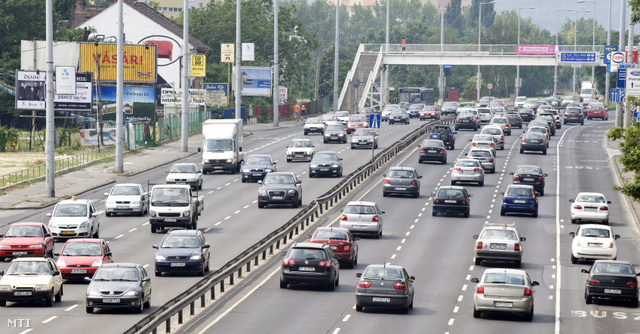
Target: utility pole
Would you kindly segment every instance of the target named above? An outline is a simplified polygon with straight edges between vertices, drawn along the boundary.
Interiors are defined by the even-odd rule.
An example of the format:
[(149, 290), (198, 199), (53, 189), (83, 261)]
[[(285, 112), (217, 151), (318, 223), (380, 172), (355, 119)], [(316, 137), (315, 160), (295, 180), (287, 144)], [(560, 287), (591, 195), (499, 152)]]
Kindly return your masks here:
[(45, 138), (46, 142), (45, 148), (46, 158), (46, 173), (47, 197), (55, 197), (55, 120), (53, 100), (53, 93), (54, 89), (53, 80), (54, 71), (53, 60), (53, 7), (52, 0), (46, 0), (46, 88), (46, 134)]
[[(620, 21), (619, 32), (619, 51), (623, 51), (625, 46), (624, 42), (625, 32), (625, 18), (626, 4), (626, 0), (621, 0)], [(616, 102), (616, 127), (623, 127), (623, 102)]]

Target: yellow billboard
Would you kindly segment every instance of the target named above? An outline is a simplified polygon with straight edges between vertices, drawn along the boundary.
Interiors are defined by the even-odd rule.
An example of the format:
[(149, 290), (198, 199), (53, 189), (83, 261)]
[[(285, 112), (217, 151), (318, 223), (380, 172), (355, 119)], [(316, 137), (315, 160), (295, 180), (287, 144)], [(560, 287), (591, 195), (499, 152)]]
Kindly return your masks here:
[(206, 59), (205, 55), (191, 55), (190, 60), (190, 76), (199, 77), (204, 77), (206, 74)]
[[(157, 80), (157, 47), (154, 45), (137, 45), (125, 44), (123, 51), (123, 66), (124, 70), (123, 74), (125, 82), (134, 83), (155, 83)], [(97, 74), (99, 71), (99, 80), (104, 81), (117, 81), (117, 44), (97, 43), (81, 43), (80, 48), (80, 57), (79, 72), (94, 72), (94, 78), (98, 78)]]

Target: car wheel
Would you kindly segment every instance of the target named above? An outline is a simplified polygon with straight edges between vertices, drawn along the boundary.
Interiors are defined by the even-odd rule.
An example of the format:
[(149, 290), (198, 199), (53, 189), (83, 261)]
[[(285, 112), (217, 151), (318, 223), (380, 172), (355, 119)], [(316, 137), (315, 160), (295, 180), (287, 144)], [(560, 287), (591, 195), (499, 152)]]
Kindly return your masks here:
[(203, 185), (202, 184), (202, 180), (198, 186), (198, 189), (196, 190), (202, 190)]
[(564, 123), (563, 121), (563, 124), (567, 124), (566, 120)]
[(5, 262), (5, 259), (7, 258), (3, 257), (0, 257), (0, 262)]
[(59, 291), (55, 296), (55, 302), (61, 302), (62, 297), (63, 293), (63, 286), (62, 284)]
[(151, 305), (150, 300), (151, 302), (150, 298), (151, 297), (149, 297), (146, 302), (143, 303), (143, 307), (146, 308), (150, 308)]
[(476, 318), (481, 318), (482, 313), (481, 312), (481, 311), (476, 310), (475, 306), (473, 312), (473, 317)]
[(451, 185), (456, 185), (457, 182), (453, 180), (451, 180)]
[(518, 260), (514, 261), (514, 267), (519, 268), (521, 267), (521, 260)]
[(328, 284), (327, 285), (327, 289), (330, 291), (335, 291), (335, 279), (334, 281)]
[(92, 238), (99, 238), (99, 226), (98, 228), (92, 236)]
[(484, 184), (484, 180), (480, 181), (478, 184), (479, 186), (483, 186)]
[(304, 132), (304, 135), (307, 136), (308, 134), (308, 132)]
[(413, 195), (414, 198), (418, 198), (420, 195), (420, 193), (418, 192)]
[(544, 188), (540, 190), (540, 196), (544, 196)]
[(142, 295), (142, 300), (141, 298), (140, 305), (138, 306), (134, 306), (134, 312), (139, 314), (143, 312), (144, 306), (143, 299), (144, 301), (144, 295)]
[(288, 285), (288, 283), (284, 282), (285, 281), (280, 280), (280, 285), (279, 285), (281, 289), (287, 289)]
[(571, 253), (570, 257), (571, 261), (572, 264), (576, 264), (578, 263), (578, 259)]
[(446, 158), (442, 160), (442, 164), (447, 164), (447, 159)]
[(338, 178), (342, 177), (343, 175), (342, 171), (340, 171), (337, 175)]
[(593, 118), (589, 117), (586, 119), (590, 120)]
[(630, 300), (629, 307), (633, 308), (637, 308), (638, 306), (638, 300), (636, 299), (634, 300)]
[(521, 154), (525, 152), (524, 151), (523, 149), (520, 149), (520, 152)]
[(383, 197), (388, 197), (388, 193), (384, 192), (383, 193)]
[(162, 272), (156, 270), (155, 272), (155, 276), (157, 277), (161, 277), (162, 276)]
[(533, 213), (533, 217), (536, 218), (538, 217), (538, 209), (536, 208)]
[(571, 223), (574, 224), (578, 223), (577, 222), (577, 220), (573, 219), (571, 219)]
[(581, 121), (581, 125), (584, 125), (584, 121)]
[(496, 170), (494, 169), (496, 168), (494, 168), (490, 170), (490, 173), (494, 174)]
[(475, 265), (481, 265), (482, 261), (482, 259), (477, 257), (475, 259)]
[(408, 314), (410, 309), (408, 305), (407, 307), (403, 308), (402, 311), (403, 314)]
[(363, 307), (360, 305), (356, 304), (356, 310), (357, 312), (361, 312), (363, 311)]
[(335, 287), (339, 286), (339, 275), (338, 275), (335, 280)]
[(298, 202), (297, 206), (298, 204), (298, 207), (302, 205), (302, 198), (299, 198)]
[(500, 214), (501, 216), (505, 216), (506, 215), (506, 211), (503, 209), (501, 209)]
[(86, 313), (90, 313), (89, 314), (93, 313), (94, 308), (92, 307), (86, 307), (85, 310), (86, 308)]
[(286, 161), (288, 162), (291, 162), (292, 160), (288, 158), (287, 159)]
[(264, 208), (265, 206), (265, 204), (263, 203), (258, 202), (258, 208)]
[(529, 322), (533, 321), (534, 309), (532, 305), (532, 308), (530, 312), (525, 315), (525, 320)]
[(242, 178), (241, 181), (242, 183), (246, 183), (248, 181), (246, 179)]
[(591, 304), (593, 303), (593, 299), (592, 296), (590, 296), (587, 292), (585, 288), (585, 303), (587, 304)]
[(463, 217), (468, 218), (470, 214), (470, 210), (467, 210), (463, 215)]
[(351, 149), (355, 149), (355, 145), (351, 145)]
[(54, 297), (53, 288), (47, 296), (45, 300), (46, 307), (47, 306), (53, 306), (53, 299)]
[(105, 212), (105, 215), (108, 217), (112, 216), (111, 215), (111, 213), (109, 212)]
[(380, 238), (382, 235), (382, 230), (380, 230), (375, 236), (376, 239), (380, 239)]
[(545, 148), (542, 152), (543, 155), (546, 155), (547, 154), (547, 150)]

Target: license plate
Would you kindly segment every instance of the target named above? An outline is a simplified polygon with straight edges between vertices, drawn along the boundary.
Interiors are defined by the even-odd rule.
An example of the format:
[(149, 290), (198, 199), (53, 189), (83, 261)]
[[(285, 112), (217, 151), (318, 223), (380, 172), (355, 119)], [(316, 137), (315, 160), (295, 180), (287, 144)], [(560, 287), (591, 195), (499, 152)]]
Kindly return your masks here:
[(173, 218), (165, 218), (164, 221), (167, 222), (177, 222), (177, 219)]
[(601, 243), (588, 243), (588, 247), (602, 247), (603, 244)]
[(490, 244), (490, 249), (499, 250), (506, 250), (507, 247), (506, 244), (492, 244), (494, 243)]
[(281, 196), (272, 196), (271, 199), (274, 200), (281, 200), (284, 198)]
[(534, 181), (534, 179), (532, 178), (523, 178), (523, 181)]
[(262, 176), (262, 173), (253, 173), (252, 176)]
[(27, 252), (25, 251), (17, 251), (12, 253), (16, 256), (27, 255)]
[(613, 294), (621, 294), (621, 290), (619, 289), (604, 289), (604, 293)]
[(470, 122), (470, 120), (461, 120), (461, 122)]
[(116, 206), (116, 209), (128, 209), (128, 206)]
[(298, 270), (301, 271), (315, 271), (315, 267), (299, 267)]
[(391, 298), (381, 297), (372, 297), (372, 301), (375, 302), (391, 303), (390, 302)]
[(500, 307), (511, 308), (512, 306), (512, 302), (502, 302), (494, 301), (494, 307)]
[(322, 168), (318, 170), (323, 171), (325, 172), (330, 170), (329, 169), (329, 168)]
[(428, 153), (437, 153), (437, 151), (435, 150), (428, 150)]
[(407, 189), (404, 187), (397, 187), (394, 189), (401, 191), (403, 191)]
[(75, 235), (75, 232), (73, 231), (62, 231), (61, 234), (64, 235)]
[(224, 167), (220, 166), (215, 166), (212, 168), (217, 169), (221, 169)]
[(598, 210), (595, 208), (586, 208), (585, 206), (584, 211), (592, 212), (596, 212)]
[(332, 251), (333, 250), (337, 250), (337, 246), (331, 246)]
[(444, 203), (455, 203), (453, 204), (457, 203), (457, 200), (444, 200)]
[(186, 264), (184, 263), (171, 263), (170, 266), (173, 267), (185, 267)]
[(105, 298), (107, 299), (103, 299), (103, 303), (120, 303), (120, 299), (118, 298)]
[(71, 269), (70, 272), (72, 274), (86, 274), (87, 272), (87, 270), (85, 269)]
[(526, 202), (525, 200), (514, 200), (514, 203), (521, 203), (519, 204), (523, 203), (527, 203)]
[(360, 229), (365, 229), (368, 227), (365, 225), (354, 225), (353, 228)]
[(14, 294), (14, 296), (30, 296), (32, 295), (32, 291), (15, 291)]

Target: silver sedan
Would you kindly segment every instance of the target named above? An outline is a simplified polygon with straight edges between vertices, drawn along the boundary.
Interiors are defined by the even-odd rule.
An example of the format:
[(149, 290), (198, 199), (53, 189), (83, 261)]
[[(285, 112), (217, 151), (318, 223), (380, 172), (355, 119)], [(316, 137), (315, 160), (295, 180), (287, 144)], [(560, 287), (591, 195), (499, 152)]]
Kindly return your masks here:
[(472, 278), (471, 282), (476, 284), (476, 289), (474, 295), (474, 309), (473, 314), (474, 318), (480, 318), (484, 312), (518, 313), (524, 315), (526, 321), (532, 321), (534, 313), (534, 302), (533, 287), (540, 284), (536, 281), (531, 281), (530, 277), (524, 270), (496, 268), (491, 268), (485, 270), (481, 278)]
[(480, 162), (474, 159), (459, 159), (455, 163), (451, 172), (451, 185), (455, 185), (459, 182), (471, 182), (478, 183), (479, 187), (484, 185), (484, 175), (485, 177), (484, 169)]

